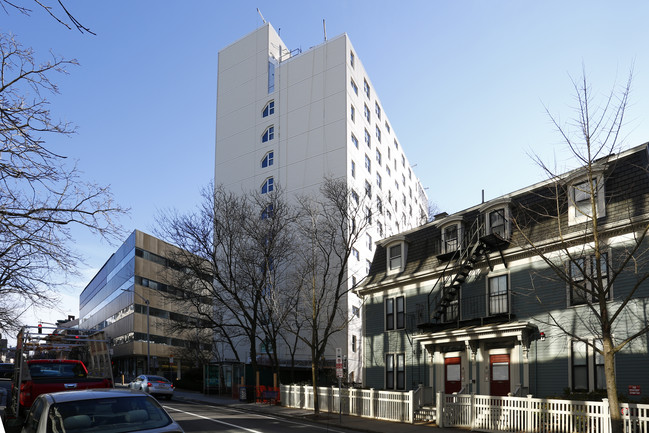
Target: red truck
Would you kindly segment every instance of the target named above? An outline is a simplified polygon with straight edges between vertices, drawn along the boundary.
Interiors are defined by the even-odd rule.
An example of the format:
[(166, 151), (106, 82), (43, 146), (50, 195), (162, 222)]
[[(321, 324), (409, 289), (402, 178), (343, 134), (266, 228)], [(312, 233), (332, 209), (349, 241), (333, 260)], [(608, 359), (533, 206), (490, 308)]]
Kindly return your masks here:
[(5, 420), (14, 420), (18, 424), (40, 394), (71, 390), (79, 390), (95, 388), (113, 388), (113, 379), (108, 343), (102, 331), (78, 329), (80, 328), (44, 327), (40, 324), (36, 327), (24, 326), (17, 336), (16, 357), (16, 367), (14, 371), (11, 392), (4, 415)]
[(113, 384), (111, 378), (96, 378), (88, 377), (88, 370), (82, 361), (65, 359), (32, 359), (25, 362), (27, 367), (23, 372), (20, 388), (19, 400), (21, 409), (26, 411), (30, 408), (35, 398), (41, 394), (69, 390), (78, 390), (96, 388), (112, 388)]

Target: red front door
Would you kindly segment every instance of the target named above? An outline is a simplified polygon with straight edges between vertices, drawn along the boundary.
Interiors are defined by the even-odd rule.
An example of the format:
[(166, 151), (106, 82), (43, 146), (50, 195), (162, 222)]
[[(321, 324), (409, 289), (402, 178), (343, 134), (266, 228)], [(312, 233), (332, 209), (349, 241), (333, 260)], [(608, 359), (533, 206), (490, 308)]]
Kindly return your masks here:
[(453, 357), (449, 358), (445, 358), (445, 394), (451, 394), (455, 392), (459, 392), (461, 388), (461, 357)]
[(496, 396), (505, 396), (511, 391), (510, 386), (510, 360), (509, 355), (505, 354), (506, 355), (490, 355), (490, 369), (491, 373), (490, 390), (490, 394)]

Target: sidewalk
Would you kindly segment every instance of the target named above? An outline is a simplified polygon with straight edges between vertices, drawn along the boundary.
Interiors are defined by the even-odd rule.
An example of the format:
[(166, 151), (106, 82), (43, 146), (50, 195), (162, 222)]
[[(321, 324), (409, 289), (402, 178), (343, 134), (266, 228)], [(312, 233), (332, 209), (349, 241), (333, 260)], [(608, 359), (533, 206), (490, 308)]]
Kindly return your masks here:
[(181, 401), (191, 401), (224, 406), (228, 406), (254, 412), (281, 417), (302, 419), (306, 421), (315, 422), (333, 427), (342, 427), (348, 429), (365, 432), (390, 433), (462, 433), (462, 429), (450, 428), (439, 428), (433, 423), (425, 423), (413, 424), (378, 420), (348, 415), (340, 415), (336, 413), (321, 413), (316, 419), (312, 410), (298, 409), (260, 403), (251, 403), (241, 402), (228, 396), (206, 395), (199, 392), (180, 390), (175, 390), (174, 399)]

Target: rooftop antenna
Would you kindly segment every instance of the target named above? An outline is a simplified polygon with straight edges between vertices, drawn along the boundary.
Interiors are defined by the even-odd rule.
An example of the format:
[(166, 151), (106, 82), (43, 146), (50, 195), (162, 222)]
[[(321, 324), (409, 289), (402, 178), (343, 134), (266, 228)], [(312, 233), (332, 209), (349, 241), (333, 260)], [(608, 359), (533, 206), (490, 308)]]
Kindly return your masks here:
[(323, 19), (323, 24), (324, 38), (325, 43), (327, 40), (326, 30), (326, 26), (325, 19)]
[(259, 8), (257, 8), (257, 11), (261, 18), (264, 24), (266, 23), (266, 21), (263, 16)]

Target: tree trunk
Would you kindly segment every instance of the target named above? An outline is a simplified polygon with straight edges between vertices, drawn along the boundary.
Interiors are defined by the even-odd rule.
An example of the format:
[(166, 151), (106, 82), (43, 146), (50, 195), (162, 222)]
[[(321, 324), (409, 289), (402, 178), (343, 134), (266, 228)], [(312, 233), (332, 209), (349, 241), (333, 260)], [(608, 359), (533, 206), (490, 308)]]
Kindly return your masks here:
[(315, 355), (314, 351), (312, 351), (312, 382), (313, 392), (314, 412), (315, 416), (319, 414), (319, 400), (317, 388), (318, 384), (317, 382), (318, 366), (317, 358)]
[(612, 350), (613, 344), (611, 337), (608, 335), (603, 338), (604, 364), (606, 381), (607, 393), (609, 404), (611, 421), (612, 433), (623, 433), (623, 425), (620, 411), (614, 364), (615, 358), (614, 354)]

